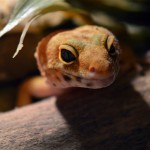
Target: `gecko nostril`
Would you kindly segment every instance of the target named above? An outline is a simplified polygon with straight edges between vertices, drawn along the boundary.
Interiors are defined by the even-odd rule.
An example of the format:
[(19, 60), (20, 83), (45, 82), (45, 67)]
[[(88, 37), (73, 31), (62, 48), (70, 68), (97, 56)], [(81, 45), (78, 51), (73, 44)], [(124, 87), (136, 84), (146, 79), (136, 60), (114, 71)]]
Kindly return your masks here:
[(95, 73), (96, 72), (96, 68), (94, 67), (89, 67), (89, 71)]

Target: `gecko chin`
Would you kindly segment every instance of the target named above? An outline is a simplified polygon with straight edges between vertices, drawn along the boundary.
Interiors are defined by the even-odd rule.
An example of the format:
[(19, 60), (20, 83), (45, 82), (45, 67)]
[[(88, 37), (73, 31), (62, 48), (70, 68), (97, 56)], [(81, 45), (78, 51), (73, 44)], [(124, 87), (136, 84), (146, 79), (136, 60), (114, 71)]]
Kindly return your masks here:
[(108, 86), (112, 84), (114, 81), (116, 77), (113, 75), (110, 76), (106, 78), (100, 79), (83, 79), (83, 85), (82, 83), (79, 87), (89, 88), (94, 89), (103, 88)]
[[(89, 79), (82, 77), (69, 74), (65, 74), (67, 73), (63, 74), (64, 79), (63, 86), (64, 84), (64, 88), (71, 87), (76, 87), (89, 88), (94, 89), (103, 88), (108, 86), (112, 84), (116, 78), (116, 77), (115, 73), (114, 73), (107, 77), (102, 79)], [(65, 81), (65, 85), (64, 83)]]

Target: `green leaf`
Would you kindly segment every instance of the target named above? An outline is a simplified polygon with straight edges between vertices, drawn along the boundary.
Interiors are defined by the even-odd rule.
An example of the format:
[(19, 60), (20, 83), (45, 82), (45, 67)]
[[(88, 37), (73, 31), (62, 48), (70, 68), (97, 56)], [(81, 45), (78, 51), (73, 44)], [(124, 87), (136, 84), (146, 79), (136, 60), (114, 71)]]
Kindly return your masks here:
[(14, 10), (11, 16), (9, 21), (5, 27), (0, 31), (0, 37), (2, 36), (13, 28), (17, 25), (23, 20), (28, 17), (29, 19), (30, 20), (34, 18), (36, 16), (41, 15), (45, 13), (57, 11), (74, 11), (80, 13), (84, 13), (84, 11), (71, 7), (70, 5), (63, 0), (18, 0), (18, 1)]

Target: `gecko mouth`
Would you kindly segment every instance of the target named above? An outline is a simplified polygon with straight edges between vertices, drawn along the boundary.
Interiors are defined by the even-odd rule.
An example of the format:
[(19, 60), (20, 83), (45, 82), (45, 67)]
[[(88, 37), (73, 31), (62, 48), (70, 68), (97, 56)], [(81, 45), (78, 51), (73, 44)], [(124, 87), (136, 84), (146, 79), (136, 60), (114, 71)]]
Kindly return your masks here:
[(113, 83), (116, 77), (116, 75), (117, 74), (113, 73), (107, 77), (105, 78), (98, 79), (86, 78), (79, 76), (74, 75), (64, 72), (63, 76), (65, 81), (68, 82), (68, 88), (70, 84), (70, 86), (78, 87), (91, 88), (93, 88), (93, 89), (106, 87)]

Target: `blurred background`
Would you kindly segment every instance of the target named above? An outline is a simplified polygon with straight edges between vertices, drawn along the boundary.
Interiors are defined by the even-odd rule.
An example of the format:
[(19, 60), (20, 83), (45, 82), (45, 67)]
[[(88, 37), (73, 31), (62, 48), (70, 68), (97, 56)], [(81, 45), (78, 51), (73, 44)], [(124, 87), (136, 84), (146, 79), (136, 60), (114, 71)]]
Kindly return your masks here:
[[(36, 46), (41, 39), (43, 37), (49, 33), (55, 31), (59, 29), (69, 29), (78, 26), (91, 23), (88, 19), (73, 13), (57, 11), (59, 12), (50, 13), (45, 15), (41, 17), (33, 23), (29, 30), (24, 42), (24, 47), (17, 57), (13, 59), (12, 57), (16, 49), (21, 33), (26, 21), (23, 22), (14, 29), (5, 35), (0, 39), (0, 111), (6, 111), (15, 108), (16, 101), (18, 88), (22, 81), (32, 76), (39, 74), (34, 57)], [(80, 8), (87, 11), (93, 20), (92, 24), (95, 24), (106, 27), (110, 30), (116, 35), (120, 42), (122, 47), (126, 47), (135, 53), (138, 57), (142, 58), (150, 49), (150, 1), (148, 0), (109, 0), (81, 0), (71, 1), (67, 0), (68, 3), (74, 7)], [(7, 23), (17, 0), (0, 0), (1, 5), (0, 6), (0, 28), (2, 29)]]

